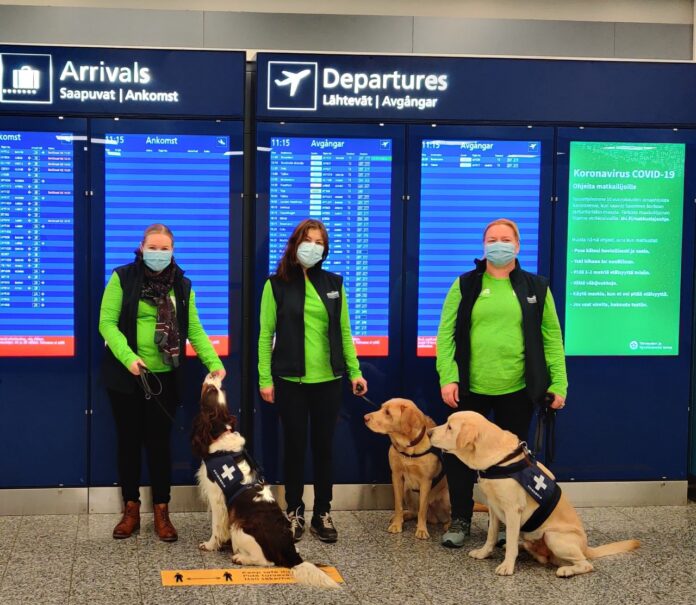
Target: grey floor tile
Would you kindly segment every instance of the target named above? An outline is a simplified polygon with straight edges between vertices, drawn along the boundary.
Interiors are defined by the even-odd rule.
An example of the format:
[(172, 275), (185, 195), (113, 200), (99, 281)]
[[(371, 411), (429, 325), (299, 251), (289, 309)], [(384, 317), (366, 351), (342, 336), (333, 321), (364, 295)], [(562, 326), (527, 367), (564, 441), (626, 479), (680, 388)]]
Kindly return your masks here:
[(0, 516), (0, 585), (2, 585), (2, 580), (14, 546), (20, 525), (23, 517), (17, 516)]
[(17, 603), (39, 603), (51, 605), (55, 603), (67, 603), (69, 598), (73, 555), (72, 550), (65, 550), (49, 551), (38, 543), (34, 543), (34, 552), (13, 553), (7, 566), (0, 591), (0, 601), (3, 605)]

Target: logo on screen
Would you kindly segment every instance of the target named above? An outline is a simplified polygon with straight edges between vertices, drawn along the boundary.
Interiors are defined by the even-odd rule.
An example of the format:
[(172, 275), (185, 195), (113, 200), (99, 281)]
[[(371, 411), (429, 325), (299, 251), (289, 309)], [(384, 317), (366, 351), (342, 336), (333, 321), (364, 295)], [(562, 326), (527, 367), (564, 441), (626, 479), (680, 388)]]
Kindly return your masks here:
[(0, 53), (0, 103), (41, 104), (52, 104), (52, 56), (47, 54), (32, 54)]
[(313, 111), (317, 110), (318, 84), (318, 64), (314, 62), (295, 62), (269, 61), (267, 78), (268, 82), (267, 101), (267, 109), (272, 110), (284, 110)]

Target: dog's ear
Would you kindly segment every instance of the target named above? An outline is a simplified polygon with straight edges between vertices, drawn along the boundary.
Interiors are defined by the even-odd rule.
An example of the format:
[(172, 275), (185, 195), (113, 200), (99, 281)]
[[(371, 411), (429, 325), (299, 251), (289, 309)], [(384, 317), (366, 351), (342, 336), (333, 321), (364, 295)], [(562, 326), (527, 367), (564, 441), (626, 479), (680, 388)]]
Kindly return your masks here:
[(474, 449), (475, 443), (479, 436), (479, 429), (473, 424), (469, 424), (465, 423), (461, 425), (456, 441), (457, 449)]
[(422, 426), (424, 421), (422, 417), (423, 415), (418, 409), (413, 406), (403, 404), (400, 406), (401, 410), (401, 429), (406, 434), (412, 430), (421, 426)]

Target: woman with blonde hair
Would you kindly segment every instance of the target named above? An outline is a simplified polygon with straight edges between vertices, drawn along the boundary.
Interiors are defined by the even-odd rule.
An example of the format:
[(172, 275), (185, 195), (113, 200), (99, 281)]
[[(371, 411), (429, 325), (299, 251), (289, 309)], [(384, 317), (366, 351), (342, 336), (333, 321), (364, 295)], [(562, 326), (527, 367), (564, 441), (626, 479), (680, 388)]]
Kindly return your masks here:
[[(520, 249), (520, 236), (518, 226), (509, 219), (498, 219), (488, 225), (483, 233), (484, 259), (475, 261), (476, 268), (455, 279), (444, 302), (437, 338), (437, 368), (444, 403), (457, 411), (472, 410), (487, 416), (492, 412), (497, 425), (516, 434), (521, 441), (526, 441), (535, 405), (542, 405), (548, 396), (552, 409), (562, 409), (565, 404), (567, 380), (561, 328), (546, 278), (524, 271), (516, 258)], [(469, 535), (473, 506), (472, 495), (476, 474), (452, 454), (444, 457), (452, 507), (452, 524), (441, 540), (444, 546), (459, 548)]]

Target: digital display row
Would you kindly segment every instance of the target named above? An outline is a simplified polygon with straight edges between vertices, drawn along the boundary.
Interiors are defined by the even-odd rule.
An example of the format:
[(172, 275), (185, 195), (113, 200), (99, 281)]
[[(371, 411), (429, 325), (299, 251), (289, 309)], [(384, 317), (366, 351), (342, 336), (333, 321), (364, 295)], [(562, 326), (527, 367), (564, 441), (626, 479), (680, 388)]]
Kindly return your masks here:
[(41, 356), (73, 356), (75, 351), (74, 324), (74, 176), (73, 135), (69, 133), (13, 131), (0, 131), (0, 357)]
[(322, 268), (343, 275), (349, 301), (350, 319), (357, 352), (363, 356), (384, 356), (388, 354), (390, 258), (392, 140), (388, 139), (278, 138), (271, 139), (270, 181), (269, 272), (274, 272), (295, 226), (304, 218), (317, 218), (326, 224), (330, 240), (330, 253)]
[[(115, 267), (133, 261), (133, 251), (140, 245), (144, 228), (153, 223), (164, 223), (172, 229), (175, 239), (174, 258), (193, 282), (200, 319), (217, 352), (225, 356), (229, 351), (228, 317), (229, 297), (229, 266), (230, 142), (228, 136), (166, 134), (107, 134), (105, 138), (105, 281)], [(193, 353), (189, 344), (188, 353)]]
[(510, 218), (518, 224), (521, 238), (520, 263), (528, 271), (536, 272), (538, 261), (539, 198), (541, 170), (541, 143), (537, 141), (464, 140), (423, 140), (421, 155), (421, 190), (418, 286), (417, 356), (422, 357), (434, 356), (436, 352), (436, 339), (442, 306), (448, 291), (456, 277), (472, 269), (474, 259), (483, 257), (483, 232), (487, 224), (498, 218)]

